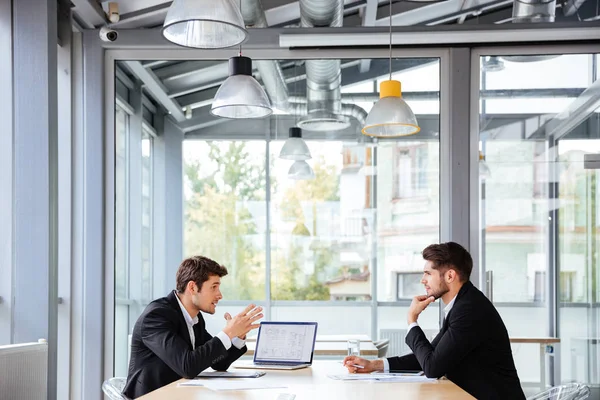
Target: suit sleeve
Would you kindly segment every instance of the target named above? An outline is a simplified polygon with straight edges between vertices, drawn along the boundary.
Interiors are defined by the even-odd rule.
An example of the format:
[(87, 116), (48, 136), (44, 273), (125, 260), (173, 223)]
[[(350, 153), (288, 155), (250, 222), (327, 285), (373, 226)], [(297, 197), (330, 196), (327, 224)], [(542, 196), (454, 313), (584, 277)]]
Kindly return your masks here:
[(435, 340), (431, 343), (427, 340), (424, 333), (420, 327), (416, 327), (410, 330), (406, 338), (407, 345), (412, 349), (413, 353), (421, 366), (427, 377), (432, 378), (438, 378), (443, 376), (449, 371), (470, 352), (479, 345), (481, 336), (479, 332), (477, 321), (478, 319), (477, 314), (473, 308), (468, 306), (456, 307), (452, 313), (452, 317), (448, 322), (448, 329), (442, 334), (438, 334)]
[[(391, 357), (387, 359), (390, 367), (390, 371), (399, 370), (413, 370), (418, 371), (422, 370), (422, 368), (414, 353), (413, 354), (409, 354), (399, 357)], [(441, 338), (441, 333), (438, 334), (431, 343), (431, 344), (434, 349), (439, 342)]]
[(145, 345), (174, 371), (184, 378), (191, 379), (220, 359), (228, 356), (226, 349), (218, 338), (213, 338), (192, 351), (187, 342), (177, 334), (177, 315), (164, 309), (156, 309), (151, 311), (144, 317), (141, 330), (142, 340)]
[[(231, 364), (242, 356), (247, 351), (247, 347), (245, 345), (240, 349), (233, 345), (225, 352), (227, 353), (223, 356), (221, 356), (215, 360), (210, 366), (214, 369), (218, 371), (225, 371), (229, 368)], [(212, 337), (205, 329), (203, 333), (204, 341), (208, 342), (212, 340), (218, 340), (220, 343), (220, 339)]]

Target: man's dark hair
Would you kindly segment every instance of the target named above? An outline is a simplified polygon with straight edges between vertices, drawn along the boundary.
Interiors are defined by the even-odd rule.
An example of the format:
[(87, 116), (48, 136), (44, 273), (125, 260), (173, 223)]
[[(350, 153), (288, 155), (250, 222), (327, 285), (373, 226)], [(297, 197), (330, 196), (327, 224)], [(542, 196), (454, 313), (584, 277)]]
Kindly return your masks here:
[(185, 292), (186, 287), (189, 281), (195, 282), (199, 289), (201, 288), (203, 283), (209, 279), (210, 275), (215, 275), (221, 277), (225, 276), (228, 272), (225, 267), (206, 257), (200, 256), (193, 256), (182, 261), (176, 274), (176, 286), (177, 292), (181, 293)]
[(444, 272), (450, 269), (454, 269), (458, 274), (461, 282), (465, 282), (469, 280), (473, 265), (473, 261), (471, 256), (467, 250), (459, 244), (454, 242), (445, 242), (447, 243), (434, 244), (430, 245), (423, 250), (422, 255), (425, 260), (432, 262), (434, 269)]

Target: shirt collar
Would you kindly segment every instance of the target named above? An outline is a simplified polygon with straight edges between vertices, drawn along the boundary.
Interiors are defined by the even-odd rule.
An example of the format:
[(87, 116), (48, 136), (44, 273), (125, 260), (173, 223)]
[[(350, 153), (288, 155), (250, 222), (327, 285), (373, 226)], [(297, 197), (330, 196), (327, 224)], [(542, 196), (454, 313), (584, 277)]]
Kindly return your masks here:
[(448, 314), (452, 308), (455, 302), (457, 295), (445, 306), (444, 311), (445, 316), (446, 318)]
[(178, 296), (176, 291), (174, 291), (175, 295), (176, 298), (183, 314), (184, 318), (186, 322), (189, 326), (192, 326), (198, 323), (199, 320), (197, 314), (193, 319), (190, 315), (186, 309), (183, 305)]

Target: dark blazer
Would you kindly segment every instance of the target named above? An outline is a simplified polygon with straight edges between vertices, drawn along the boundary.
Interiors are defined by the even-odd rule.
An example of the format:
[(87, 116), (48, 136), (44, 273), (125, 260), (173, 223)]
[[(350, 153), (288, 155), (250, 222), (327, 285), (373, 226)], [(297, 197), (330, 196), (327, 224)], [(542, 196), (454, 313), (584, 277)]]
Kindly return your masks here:
[(466, 282), (460, 290), (452, 307), (444, 321), (442, 329), (431, 343), (426, 338), (424, 333), (420, 327), (414, 327), (407, 333), (406, 342), (414, 353), (405, 356), (388, 358), (390, 370), (423, 370), (428, 378), (438, 378), (444, 376), (478, 399), (503, 399), (520, 400), (525, 399), (515, 367), (507, 331), (502, 319), (489, 299), (470, 282)]
[(136, 398), (184, 377), (190, 379), (195, 377), (201, 372), (209, 367), (221, 371), (227, 370), (231, 364), (247, 351), (247, 346), (239, 349), (232, 345), (230, 349), (226, 350), (220, 339), (212, 336), (205, 330), (205, 321), (199, 312), (198, 317), (199, 322), (194, 325), (195, 341), (195, 349), (192, 350), (190, 336), (185, 319), (174, 292), (167, 296), (156, 300), (150, 303), (139, 317), (134, 327), (131, 342), (131, 356), (127, 380), (123, 394), (130, 398)]

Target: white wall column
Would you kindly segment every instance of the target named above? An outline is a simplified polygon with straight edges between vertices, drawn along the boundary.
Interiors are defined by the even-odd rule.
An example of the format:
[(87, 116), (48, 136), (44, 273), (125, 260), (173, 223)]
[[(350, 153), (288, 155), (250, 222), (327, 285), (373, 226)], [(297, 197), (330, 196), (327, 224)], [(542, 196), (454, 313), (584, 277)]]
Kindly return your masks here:
[(58, 303), (57, 286), (58, 231), (57, 227), (58, 177), (57, 88), (57, 0), (13, 0), (13, 115), (14, 121), (13, 152), (13, 221), (14, 225), (13, 250), (13, 342), (31, 342), (45, 337), (49, 343), (48, 366), (48, 399), (56, 399), (57, 325), (57, 307)]
[(184, 134), (172, 121), (170, 118), (164, 118), (164, 142), (165, 182), (165, 191), (166, 195), (165, 204), (165, 212), (166, 218), (165, 229), (167, 241), (165, 269), (165, 280), (167, 288), (171, 289), (175, 287), (175, 274), (183, 256), (183, 155), (182, 150)]
[(3, 128), (0, 132), (0, 193), (3, 193), (0, 197), (0, 345), (12, 343), (12, 315), (11, 311), (12, 301), (13, 238), (13, 143), (14, 139), (13, 130), (13, 101), (12, 97), (13, 77), (12, 52), (12, 0), (0, 0), (0, 86), (4, 90), (0, 92), (0, 119), (3, 123)]

